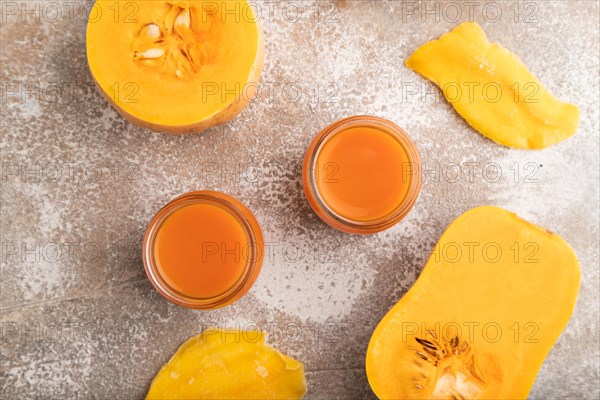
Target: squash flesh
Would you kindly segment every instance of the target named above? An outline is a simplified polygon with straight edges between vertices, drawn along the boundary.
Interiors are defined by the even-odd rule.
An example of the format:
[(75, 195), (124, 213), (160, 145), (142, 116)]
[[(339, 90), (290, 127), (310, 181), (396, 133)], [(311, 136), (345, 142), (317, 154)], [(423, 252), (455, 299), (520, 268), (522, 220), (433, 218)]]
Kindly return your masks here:
[(473, 22), (465, 22), (437, 40), (430, 41), (419, 48), (407, 59), (406, 65), (441, 88), (445, 97), (462, 117), (475, 129), (483, 135), (500, 144), (512, 147), (528, 149), (541, 149), (566, 139), (574, 134), (579, 122), (579, 109), (574, 105), (559, 101), (550, 93), (516, 56), (498, 44), (489, 42), (484, 32), (478, 24)]
[[(262, 66), (264, 51), (262, 31), (246, 0), (237, 0), (224, 3), (199, 0), (181, 1), (144, 1), (126, 2), (136, 6), (126, 13), (122, 2), (118, 19), (114, 15), (114, 0), (97, 0), (96, 4), (101, 13), (91, 13), (87, 31), (87, 49), (88, 61), (92, 75), (104, 94), (119, 111), (134, 122), (155, 129), (175, 133), (201, 130), (234, 117), (245, 107), (254, 95)], [(140, 61), (135, 55), (149, 49), (162, 49), (166, 54), (162, 63)], [(144, 28), (151, 23), (160, 27), (162, 37), (154, 43), (150, 40), (144, 40)], [(174, 27), (176, 14), (182, 10), (189, 10), (190, 28)], [(225, 4), (232, 9), (245, 10), (237, 14), (223, 15), (220, 4)], [(189, 58), (197, 60), (197, 69), (190, 68), (181, 53), (190, 53)]]
[[(405, 296), (391, 309), (378, 325), (371, 339), (366, 359), (367, 375), (374, 392), (381, 398), (451, 398), (447, 396), (432, 396), (435, 381), (442, 375), (439, 370), (427, 364), (424, 370), (426, 375), (436, 376), (431, 385), (417, 390), (413, 377), (422, 370), (415, 367), (416, 351), (424, 351), (414, 338), (434, 341), (427, 331), (432, 329), (440, 339), (446, 331), (445, 340), (451, 340), (457, 332), (461, 341), (467, 342), (479, 367), (478, 375), (484, 378), (481, 382), (471, 377), (470, 382), (479, 385), (479, 393), (468, 398), (488, 399), (519, 399), (526, 398), (544, 359), (570, 318), (579, 288), (580, 271), (576, 257), (569, 245), (559, 237), (527, 222), (507, 211), (496, 207), (479, 207), (467, 212), (454, 221), (442, 236), (418, 280)], [(470, 246), (477, 249), (472, 260), (466, 252), (459, 260), (453, 253), (443, 251), (461, 244), (464, 252)], [(504, 256), (494, 262), (496, 256), (490, 250), (485, 259), (481, 250), (486, 245), (502, 249)], [(522, 250), (529, 242), (538, 246), (534, 254)], [(517, 258), (511, 248), (521, 248)], [(446, 362), (456, 362), (451, 356)], [(502, 331), (497, 339), (498, 326)]]

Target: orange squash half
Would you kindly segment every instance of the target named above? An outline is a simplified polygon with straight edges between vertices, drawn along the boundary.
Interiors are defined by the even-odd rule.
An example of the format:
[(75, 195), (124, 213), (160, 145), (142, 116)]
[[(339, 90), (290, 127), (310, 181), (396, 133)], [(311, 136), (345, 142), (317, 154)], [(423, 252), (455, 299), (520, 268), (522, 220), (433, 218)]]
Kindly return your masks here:
[(526, 399), (543, 361), (569, 320), (577, 297), (580, 279), (579, 263), (571, 247), (557, 235), (525, 221), (501, 208), (487, 206), (473, 209), (458, 217), (443, 234), (417, 282), (381, 321), (373, 333), (366, 356), (366, 370), (369, 382), (376, 395), (383, 399)]
[(185, 133), (198, 132), (232, 119), (242, 111), (254, 96), (263, 64), (264, 46), (262, 29), (249, 3), (244, 0), (229, 0), (220, 2), (199, 0), (177, 1), (150, 0), (144, 1), (97, 0), (91, 12), (87, 28), (87, 58), (92, 76), (103, 94), (119, 113), (135, 124), (157, 131), (172, 133)]

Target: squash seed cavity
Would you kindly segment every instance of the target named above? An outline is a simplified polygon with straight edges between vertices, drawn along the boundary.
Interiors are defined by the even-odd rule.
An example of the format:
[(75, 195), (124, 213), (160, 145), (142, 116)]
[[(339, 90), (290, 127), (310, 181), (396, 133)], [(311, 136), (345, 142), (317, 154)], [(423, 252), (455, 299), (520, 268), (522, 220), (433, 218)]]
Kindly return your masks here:
[(203, 65), (207, 63), (207, 42), (199, 40), (202, 32), (193, 32), (192, 15), (188, 2), (178, 1), (173, 1), (168, 4), (168, 10), (161, 21), (155, 21), (148, 23), (142, 27), (132, 42), (133, 60), (143, 66), (156, 70), (161, 73), (169, 73), (180, 79), (186, 79), (199, 71)]
[(427, 338), (414, 337), (416, 342), (412, 347), (415, 352), (414, 364), (416, 369), (413, 377), (414, 387), (418, 391), (423, 391), (423, 397), (435, 399), (471, 399), (480, 396), (489, 382), (498, 372), (487, 371), (482, 364), (487, 364), (484, 357), (483, 362), (469, 343), (456, 336), (449, 338), (442, 337), (429, 329)]

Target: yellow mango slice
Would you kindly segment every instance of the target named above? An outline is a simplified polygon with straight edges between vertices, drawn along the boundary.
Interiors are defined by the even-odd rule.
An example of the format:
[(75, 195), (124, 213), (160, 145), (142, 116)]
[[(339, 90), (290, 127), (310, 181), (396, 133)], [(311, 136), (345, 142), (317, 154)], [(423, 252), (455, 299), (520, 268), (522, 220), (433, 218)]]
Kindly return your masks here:
[(303, 364), (265, 344), (264, 333), (257, 331), (223, 330), (207, 330), (187, 340), (161, 369), (152, 382), (146, 399), (301, 399), (306, 391), (306, 386)]
[(446, 98), (466, 121), (481, 134), (502, 145), (526, 149), (541, 149), (566, 139), (575, 133), (579, 120), (579, 110), (577, 106), (559, 101), (544, 87), (526, 67), (518, 57), (498, 44), (489, 42), (483, 30), (477, 23), (465, 22), (437, 40), (430, 41), (416, 50), (406, 61), (406, 66), (435, 83), (441, 88)]

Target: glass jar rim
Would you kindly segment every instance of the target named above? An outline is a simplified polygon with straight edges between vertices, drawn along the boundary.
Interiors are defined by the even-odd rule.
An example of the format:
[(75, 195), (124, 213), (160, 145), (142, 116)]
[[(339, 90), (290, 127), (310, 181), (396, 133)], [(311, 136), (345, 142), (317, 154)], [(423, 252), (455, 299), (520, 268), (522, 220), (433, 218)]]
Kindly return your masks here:
[[(310, 205), (325, 222), (336, 228), (349, 233), (375, 233), (386, 229), (394, 225), (406, 216), (415, 204), (419, 194), (421, 185), (421, 160), (417, 147), (404, 130), (391, 121), (378, 117), (366, 115), (358, 115), (339, 120), (324, 128), (313, 140), (306, 155), (303, 171), (305, 192), (314, 202), (309, 201)], [(334, 211), (323, 198), (317, 186), (316, 174), (317, 160), (320, 153), (332, 137), (348, 129), (358, 127), (367, 127), (374, 128), (391, 136), (401, 145), (408, 158), (408, 162), (417, 167), (413, 174), (409, 175), (409, 188), (405, 196), (391, 212), (384, 216), (374, 220), (364, 221), (354, 220)]]
[[(235, 301), (248, 291), (254, 282), (262, 266), (263, 238), (258, 223), (253, 215), (241, 202), (226, 194), (214, 191), (194, 191), (176, 197), (160, 209), (151, 220), (145, 233), (142, 246), (142, 255), (144, 267), (147, 275), (154, 288), (164, 297), (171, 302), (185, 307), (197, 309), (213, 309), (225, 306)], [(211, 297), (201, 298), (186, 295), (172, 288), (161, 275), (155, 256), (155, 245), (156, 237), (164, 221), (176, 211), (192, 204), (209, 204), (220, 207), (230, 213), (242, 227), (248, 244), (248, 253), (243, 273), (232, 286), (222, 293)]]

